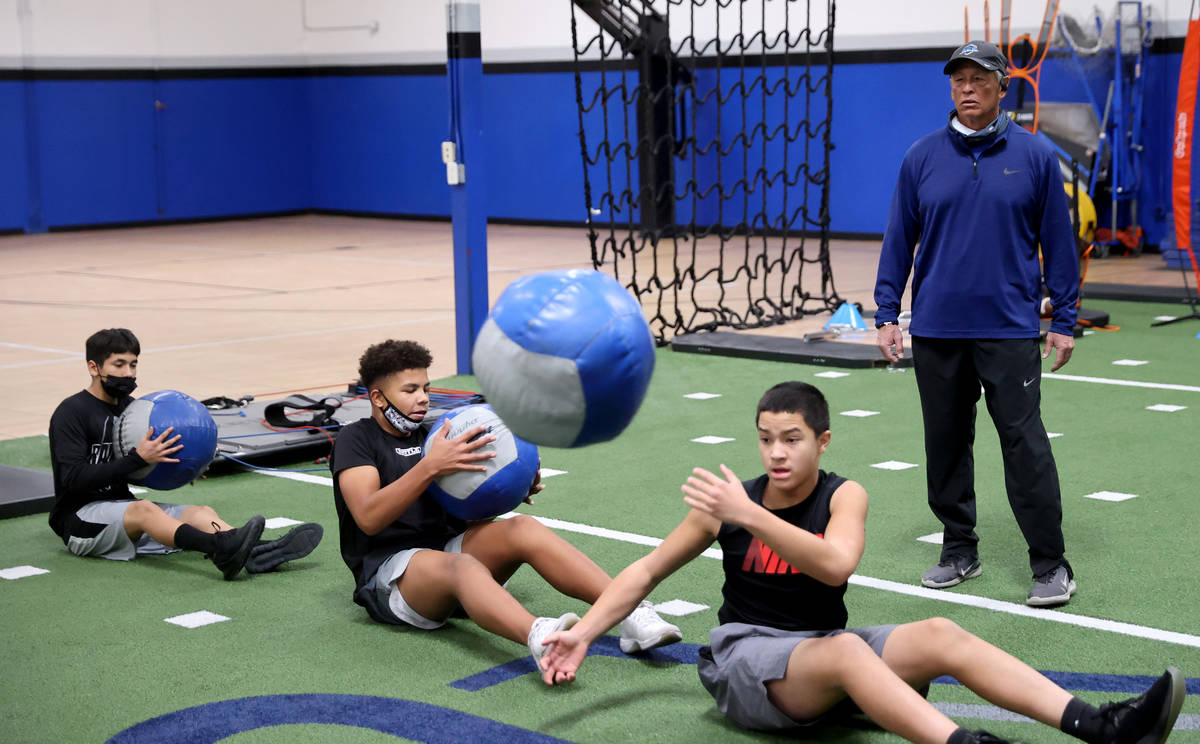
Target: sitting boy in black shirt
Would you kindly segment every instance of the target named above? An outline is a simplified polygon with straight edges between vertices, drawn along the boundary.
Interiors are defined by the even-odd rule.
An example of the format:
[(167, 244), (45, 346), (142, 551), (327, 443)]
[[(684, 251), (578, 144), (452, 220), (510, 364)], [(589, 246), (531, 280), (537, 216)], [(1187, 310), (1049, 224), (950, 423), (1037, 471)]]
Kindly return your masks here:
[[(429, 350), (416, 342), (391, 340), (369, 347), (359, 360), (359, 376), (370, 397), (372, 415), (340, 429), (330, 461), (343, 558), (356, 580), (354, 599), (375, 621), (431, 629), (440, 627), (460, 606), (481, 628), (527, 646), (536, 660), (543, 651), (542, 638), (579, 620), (577, 614), (535, 618), (502, 586), (522, 564), (528, 564), (562, 594), (591, 603), (606, 589), (612, 578), (582, 552), (532, 517), (522, 515), (503, 520), (468, 523), (447, 514), (427, 490), (435, 476), (461, 471), (485, 471), (480, 461), (495, 455), (477, 450), (494, 439), (480, 426), (452, 439), (447, 425), (422, 456), (428, 432), (421, 424), (429, 410)], [(677, 642), (680, 629), (662, 620), (648, 602), (640, 602), (621, 616), (622, 650), (629, 653)], [(535, 480), (531, 495), (543, 486)]]
[(723, 464), (720, 476), (698, 467), (682, 487), (690, 513), (655, 550), (622, 571), (578, 625), (544, 639), (549, 649), (540, 661), (547, 684), (573, 681), (591, 643), (662, 580), (718, 541), (723, 552), (724, 599), (709, 647), (701, 648), (697, 671), (719, 709), (744, 728), (770, 730), (812, 727), (859, 709), (884, 728), (914, 742), (958, 744), (1001, 741), (986, 732), (967, 732), (934, 707), (918, 691), (940, 676), (948, 674), (993, 704), (1025, 715), (1092, 743), (1155, 744), (1167, 738), (1184, 700), (1185, 684), (1178, 670), (1170, 668), (1143, 696), (1097, 708), (1079, 700), (1022, 662), (942, 617), (906, 624), (846, 629), (844, 592), (864, 550), (868, 497), (861, 485), (818, 468), (830, 440), (828, 405), (815, 386), (791, 381), (769, 389), (759, 402), (756, 417), (760, 455), (767, 474), (743, 483)]
[(318, 543), (324, 530), (316, 523), (302, 524), (275, 541), (259, 541), (266, 520), (258, 515), (236, 530), (210, 507), (181, 505), (137, 499), (129, 492), (127, 476), (149, 464), (178, 462), (171, 456), (183, 448), (170, 428), (161, 432), (147, 431), (133, 452), (118, 457), (115, 439), (116, 421), (133, 400), (140, 344), (128, 329), (108, 329), (97, 332), (87, 339), (84, 350), (91, 382), (87, 388), (63, 400), (50, 419), (49, 434), (55, 493), (49, 524), (74, 555), (129, 561), (139, 554), (162, 554), (184, 549), (205, 553), (229, 581), (245, 567), (251, 574), (272, 571), (284, 562), (308, 555)]

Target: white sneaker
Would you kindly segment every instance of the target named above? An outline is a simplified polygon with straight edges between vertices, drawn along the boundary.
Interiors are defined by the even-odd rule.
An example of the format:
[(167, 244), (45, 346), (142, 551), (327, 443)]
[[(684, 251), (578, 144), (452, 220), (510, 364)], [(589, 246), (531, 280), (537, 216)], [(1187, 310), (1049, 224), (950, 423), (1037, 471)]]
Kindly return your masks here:
[(643, 600), (626, 619), (620, 623), (620, 647), (623, 652), (629, 654), (648, 650), (680, 641), (682, 637), (678, 627), (663, 620), (657, 613), (650, 602)]
[(534, 620), (527, 638), (527, 645), (536, 664), (549, 649), (542, 643), (546, 637), (555, 632), (569, 629), (582, 619), (574, 613), (569, 612), (557, 618), (545, 617), (539, 617)]

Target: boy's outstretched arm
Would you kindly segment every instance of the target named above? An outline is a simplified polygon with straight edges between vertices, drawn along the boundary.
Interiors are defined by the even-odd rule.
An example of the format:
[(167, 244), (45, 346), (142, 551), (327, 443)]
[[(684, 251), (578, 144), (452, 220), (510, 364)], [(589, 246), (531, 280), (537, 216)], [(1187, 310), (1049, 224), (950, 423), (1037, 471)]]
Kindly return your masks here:
[(553, 633), (546, 638), (547, 652), (540, 661), (544, 681), (550, 685), (573, 681), (591, 643), (626, 617), (662, 580), (697, 556), (713, 543), (721, 523), (705, 513), (692, 510), (658, 547), (623, 570), (604, 591), (580, 622), (570, 630)]
[(721, 465), (722, 476), (697, 467), (682, 488), (688, 505), (712, 515), (722, 522), (738, 525), (746, 529), (793, 567), (828, 585), (836, 586), (846, 582), (857, 567), (865, 547), (865, 522), (867, 510), (867, 493), (857, 482), (847, 481), (838, 488), (830, 502), (830, 520), (823, 536), (819, 537), (776, 516), (749, 498), (741, 482), (729, 468)]

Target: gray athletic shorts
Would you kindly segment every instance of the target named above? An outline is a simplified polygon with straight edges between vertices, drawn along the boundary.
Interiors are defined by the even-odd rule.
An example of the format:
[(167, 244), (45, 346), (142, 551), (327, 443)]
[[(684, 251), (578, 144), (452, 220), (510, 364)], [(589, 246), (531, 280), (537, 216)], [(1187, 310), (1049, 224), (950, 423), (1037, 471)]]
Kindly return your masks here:
[(699, 656), (698, 671), (703, 685), (713, 697), (719, 709), (741, 727), (758, 730), (792, 729), (812, 726), (859, 712), (848, 698), (817, 718), (805, 721), (796, 721), (775, 707), (769, 699), (766, 683), (784, 677), (791, 654), (798, 644), (807, 639), (851, 633), (861, 637), (881, 657), (884, 645), (895, 625), (887, 625), (828, 631), (787, 631), (768, 627), (729, 622), (712, 630), (709, 647), (702, 648)]
[[(134, 501), (128, 500), (91, 502), (75, 512), (76, 518), (94, 528), (82, 531), (94, 535), (89, 537), (70, 535), (67, 541), (67, 549), (74, 555), (127, 561), (139, 554), (165, 554), (177, 552), (178, 548), (165, 546), (146, 534), (142, 535), (135, 544), (126, 533), (123, 523), (125, 512)], [(187, 505), (153, 502), (170, 516), (179, 520)]]
[[(397, 580), (403, 576), (412, 557), (426, 548), (415, 548), (402, 551), (392, 555), (380, 565), (375, 575), (367, 584), (376, 594), (378, 608), (386, 607), (396, 619), (406, 624), (423, 629), (435, 629), (445, 624), (445, 620), (431, 620), (419, 614), (408, 605), (396, 585)], [(461, 533), (448, 541), (442, 548), (442, 552), (458, 554), (462, 552), (462, 544), (465, 533)]]

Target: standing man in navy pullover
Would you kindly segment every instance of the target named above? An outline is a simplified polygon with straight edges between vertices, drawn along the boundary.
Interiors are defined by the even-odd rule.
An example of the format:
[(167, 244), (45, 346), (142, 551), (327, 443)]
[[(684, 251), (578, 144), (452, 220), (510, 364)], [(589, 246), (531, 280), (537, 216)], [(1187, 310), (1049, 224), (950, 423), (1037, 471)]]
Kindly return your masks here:
[(1054, 315), (1041, 358), (1054, 354), (1053, 372), (1068, 362), (1072, 352), (1079, 278), (1076, 247), (1057, 158), (1049, 146), (1017, 125), (999, 107), (1007, 87), (1007, 59), (995, 45), (975, 40), (957, 49), (946, 64), (954, 108), (946, 127), (918, 140), (905, 154), (890, 209), (875, 288), (877, 344), (885, 358), (895, 363), (903, 356), (904, 340), (897, 323), (904, 286), (912, 273), (912, 342), (916, 377), (923, 411), (929, 504), (945, 528), (940, 561), (923, 575), (922, 585), (944, 589), (980, 574), (972, 454), (976, 405), (982, 388), (1002, 446), (1007, 497), (1026, 541), (1034, 580), (1026, 603), (1037, 607), (1066, 604), (1076, 587), (1065, 553), (1060, 492), (1055, 463), (1040, 415), (1039, 307), (1044, 276)]

